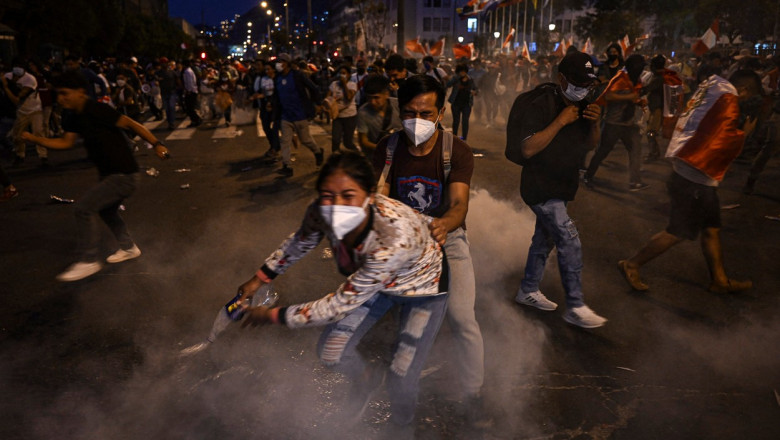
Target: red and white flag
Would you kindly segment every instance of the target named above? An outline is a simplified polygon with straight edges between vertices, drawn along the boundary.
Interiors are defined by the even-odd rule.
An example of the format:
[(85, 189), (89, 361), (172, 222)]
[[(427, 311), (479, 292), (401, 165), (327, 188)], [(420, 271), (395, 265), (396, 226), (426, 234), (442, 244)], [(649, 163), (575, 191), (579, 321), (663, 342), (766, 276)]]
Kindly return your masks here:
[(416, 39), (405, 41), (405, 49), (411, 54), (418, 53), (424, 56), (428, 54), (425, 49), (419, 41), (419, 35)]
[(622, 38), (622, 39), (618, 40), (618, 43), (622, 49), (624, 59), (628, 56), (626, 52), (630, 46), (630, 40), (627, 34)]
[(716, 44), (719, 37), (719, 27), (718, 20), (716, 19), (702, 37), (695, 42), (692, 46), (692, 51), (698, 56), (700, 56), (708, 51), (713, 48)]
[(689, 101), (688, 106), (679, 118), (665, 156), (682, 161), (695, 168), (714, 180), (721, 181), (731, 163), (741, 152), (744, 142), (744, 132), (738, 128), (739, 108), (738, 101), (738, 93), (735, 87), (726, 80), (714, 74), (700, 84), (698, 89)]
[(510, 32), (507, 36), (502, 46), (502, 50), (503, 49), (507, 48), (510, 44), (515, 34), (515, 29), (513, 28), (511, 28)]
[(473, 43), (465, 44), (457, 43), (453, 45), (453, 54), (456, 59), (463, 58), (472, 59), (473, 49)]
[(520, 53), (520, 57), (524, 58), (530, 62), (532, 62), (532, 61), (528, 47), (526, 42), (524, 40)]
[(429, 50), (429, 55), (436, 57), (437, 56), (441, 56), (443, 53), (443, 51), (445, 43), (445, 38), (442, 38), (442, 39), (435, 43), (434, 44)]
[(592, 38), (588, 37), (583, 47), (582, 52), (591, 55), (593, 55), (593, 48), (592, 44), (591, 39)]

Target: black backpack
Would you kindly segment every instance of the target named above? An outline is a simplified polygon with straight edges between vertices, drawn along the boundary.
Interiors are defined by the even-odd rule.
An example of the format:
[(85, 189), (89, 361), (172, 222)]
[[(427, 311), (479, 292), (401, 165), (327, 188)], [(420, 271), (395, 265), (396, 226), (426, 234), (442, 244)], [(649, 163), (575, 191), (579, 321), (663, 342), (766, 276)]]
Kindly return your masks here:
[(544, 83), (531, 90), (521, 94), (515, 99), (507, 120), (507, 142), (505, 151), (505, 155), (508, 160), (519, 165), (525, 165), (528, 160), (522, 156), (522, 140), (520, 130), (523, 115), (528, 111), (528, 105), (539, 97), (545, 94), (556, 91), (558, 86), (553, 83)]

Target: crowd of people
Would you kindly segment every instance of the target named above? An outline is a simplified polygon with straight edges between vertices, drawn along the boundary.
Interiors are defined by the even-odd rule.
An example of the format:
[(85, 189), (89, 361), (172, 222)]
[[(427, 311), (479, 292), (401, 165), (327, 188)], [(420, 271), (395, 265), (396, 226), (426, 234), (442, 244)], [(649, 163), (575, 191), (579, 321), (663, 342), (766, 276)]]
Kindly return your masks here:
[[(580, 181), (592, 188), (600, 165), (619, 140), (629, 152), (628, 192), (645, 189), (639, 164), (669, 156), (674, 166), (668, 189), (672, 203), (669, 225), (636, 254), (618, 265), (632, 289), (647, 290), (638, 269), (677, 243), (701, 236), (702, 248), (712, 276), (711, 292), (734, 292), (751, 288), (751, 283), (726, 277), (719, 238), (720, 218), (716, 187), (730, 164), (745, 147), (755, 158), (744, 192), (751, 193), (777, 142), (775, 99), (780, 71), (774, 59), (743, 52), (728, 56), (713, 52), (701, 58), (630, 55), (624, 59), (620, 45), (611, 45), (602, 60), (571, 48), (562, 59), (540, 55), (535, 61), (499, 55), (490, 59), (443, 61), (428, 56), (420, 61), (393, 53), (383, 60), (349, 56), (334, 62), (296, 58), (286, 53), (252, 62), (154, 59), (140, 63), (136, 57), (87, 62), (70, 55), (62, 64), (17, 60), (2, 69), (0, 139), (12, 155), (11, 166), (24, 164), (28, 143), (35, 146), (42, 167), (49, 167), (47, 150), (71, 148), (79, 136), (100, 173), (100, 182), (76, 202), (78, 261), (57, 277), (62, 281), (80, 280), (101, 271), (102, 262), (97, 253), (97, 218), (101, 218), (114, 234), (120, 248), (105, 261), (116, 263), (141, 256), (117, 210), (123, 199), (134, 193), (138, 166), (125, 140), (136, 135), (153, 146), (159, 158), (167, 158), (167, 147), (140, 123), (150, 118), (166, 122), (167, 130), (175, 130), (179, 109), (189, 120), (189, 128), (224, 120), (230, 126), (235, 108), (252, 107), (258, 112), (269, 147), (260, 158), (286, 177), (294, 175), (291, 147), (296, 141), (311, 150), (318, 168), (317, 199), (306, 212), (301, 228), (281, 245), (239, 290), (248, 298), (327, 238), (340, 271), (348, 279), (333, 293), (313, 302), (280, 308), (250, 308), (247, 324), (281, 323), (292, 328), (326, 324), (318, 349), (321, 360), (355, 379), (349, 413), (360, 414), (375, 389), (386, 380), (389, 387), (393, 422), (407, 426), (413, 418), (420, 372), (443, 319), (453, 327), (461, 384), (470, 422), (477, 426), (489, 425), (490, 417), (483, 411), (484, 348), (474, 309), (477, 293), (465, 223), (475, 159), (467, 142), (471, 118), (484, 127), (508, 131), (507, 156), (522, 164), (521, 196), (537, 217), (522, 284), (515, 299), (518, 303), (551, 312), (559, 307), (538, 290), (549, 254), (556, 248), (567, 308), (563, 319), (582, 328), (600, 328), (607, 320), (585, 305), (581, 276), (583, 268), (579, 233), (567, 213), (567, 203), (574, 199)], [(389, 370), (365, 363), (354, 348), (369, 328), (395, 304), (401, 308), (400, 330)], [(717, 138), (694, 142), (671, 134), (676, 123), (709, 118), (692, 116), (695, 112), (712, 110), (713, 100), (729, 109), (712, 116), (730, 141)], [(308, 131), (313, 118), (332, 125), (330, 158)], [(19, 191), (2, 171), (3, 202), (18, 197)], [(452, 112), (452, 128), (445, 130), (442, 118), (447, 102)], [(673, 138), (668, 151), (662, 153), (662, 137)], [(684, 126), (692, 139), (705, 130)], [(722, 145), (715, 157), (712, 145)]]

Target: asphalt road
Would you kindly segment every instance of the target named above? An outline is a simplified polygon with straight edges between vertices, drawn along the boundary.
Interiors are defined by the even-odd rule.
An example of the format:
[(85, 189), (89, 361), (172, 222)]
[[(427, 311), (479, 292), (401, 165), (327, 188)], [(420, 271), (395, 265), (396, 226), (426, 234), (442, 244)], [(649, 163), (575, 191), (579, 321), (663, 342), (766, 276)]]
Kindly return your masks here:
[[(379, 394), (358, 426), (346, 427), (337, 412), (348, 388), (343, 378), (320, 367), (314, 351), (319, 329), (293, 330), (277, 327), (243, 330), (234, 325), (205, 350), (185, 356), (181, 351), (205, 340), (217, 311), (284, 238), (296, 228), (306, 205), (314, 196), (314, 156), (304, 148), (296, 149), (295, 177), (282, 179), (253, 160), (265, 151), (267, 143), (251, 125), (217, 131), (212, 128), (177, 132), (168, 141), (173, 159), (163, 163), (142, 146), (136, 155), (141, 166), (160, 170), (156, 178), (143, 173), (140, 189), (126, 202), (124, 215), (143, 254), (138, 259), (107, 267), (89, 279), (64, 285), (53, 278), (73, 261), (75, 225), (71, 205), (51, 203), (50, 194), (74, 200), (98, 178), (81, 149), (49, 154), (55, 168), (41, 171), (32, 153), (23, 167), (9, 171), (22, 196), (0, 206), (2, 263), (0, 281), (0, 439), (220, 439), (401, 438), (387, 429), (387, 393)], [(780, 223), (764, 217), (780, 214), (780, 171), (774, 158), (751, 197), (739, 193), (748, 165), (736, 162), (719, 191), (723, 205), (740, 205), (723, 211), (723, 240), (727, 269), (733, 277), (753, 279), (756, 288), (742, 294), (720, 295), (707, 292), (708, 272), (697, 242), (685, 242), (642, 269), (651, 291), (632, 293), (616, 268), (617, 261), (631, 255), (666, 224), (667, 200), (664, 183), (670, 169), (664, 161), (645, 165), (643, 175), (650, 189), (629, 193), (625, 151), (618, 146), (599, 172), (596, 190), (581, 188), (570, 209), (583, 241), (585, 294), (588, 305), (610, 320), (603, 328), (587, 331), (565, 324), (560, 310), (546, 313), (514, 304), (534, 221), (518, 194), (520, 168), (503, 159), (504, 130), (473, 121), (470, 140), (477, 156), (468, 226), (478, 285), (477, 313), (486, 345), (485, 399), (495, 425), (481, 432), (467, 428), (459, 403), (457, 372), (449, 326), (443, 325), (423, 380), (414, 435), (426, 439), (776, 439), (780, 433), (780, 306), (777, 287), (780, 280)], [(341, 280), (322, 246), (274, 283), (284, 305), (319, 297), (335, 288)], [(365, 355), (386, 363), (395, 323), (389, 316), (366, 338)], [(563, 294), (553, 255), (541, 290), (562, 305)], [(314, 138), (329, 151), (330, 137), (320, 130)], [(116, 248), (106, 231), (104, 256)]]

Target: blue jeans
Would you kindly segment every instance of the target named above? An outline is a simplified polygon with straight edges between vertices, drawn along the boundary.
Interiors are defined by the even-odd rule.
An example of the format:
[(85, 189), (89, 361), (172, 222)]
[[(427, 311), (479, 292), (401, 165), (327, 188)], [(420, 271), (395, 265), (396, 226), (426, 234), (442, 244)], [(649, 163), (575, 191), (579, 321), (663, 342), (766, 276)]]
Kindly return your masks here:
[(121, 248), (126, 250), (132, 248), (134, 243), (128, 232), (126, 225), (119, 214), (119, 207), (124, 199), (132, 195), (136, 188), (138, 178), (137, 174), (115, 174), (107, 176), (101, 180), (99, 184), (89, 189), (74, 205), (77, 224), (77, 250), (80, 262), (93, 262), (97, 261), (101, 232), (98, 228), (97, 217), (99, 216), (112, 232)]
[(324, 365), (346, 375), (352, 380), (359, 380), (366, 370), (367, 364), (357, 350), (357, 345), (374, 324), (396, 305), (401, 306), (399, 334), (393, 348), (393, 358), (387, 377), (387, 388), (391, 402), (392, 422), (401, 425), (409, 424), (413, 420), (419, 388), (419, 378), (446, 311), (448, 294), (426, 297), (392, 296), (379, 293), (350, 313), (338, 322), (328, 325), (323, 332), (318, 343), (318, 354)]
[(475, 315), (475, 299), (476, 295), (475, 278), (472, 260), (466, 232), (462, 227), (448, 233), (444, 248), (449, 268), (449, 287), (448, 292), (447, 321), (452, 329), (455, 342), (455, 350), (461, 372), (460, 382), (466, 395), (474, 395), (480, 392), (484, 379), (484, 344), (479, 325)]
[(530, 207), (536, 216), (535, 229), (528, 254), (524, 277), (520, 289), (527, 294), (538, 290), (544, 274), (546, 261), (553, 247), (557, 248), (558, 263), (561, 279), (566, 295), (566, 304), (568, 308), (578, 307), (584, 305), (581, 281), (581, 274), (583, 266), (581, 244), (575, 224), (568, 215), (565, 201), (553, 199)]

